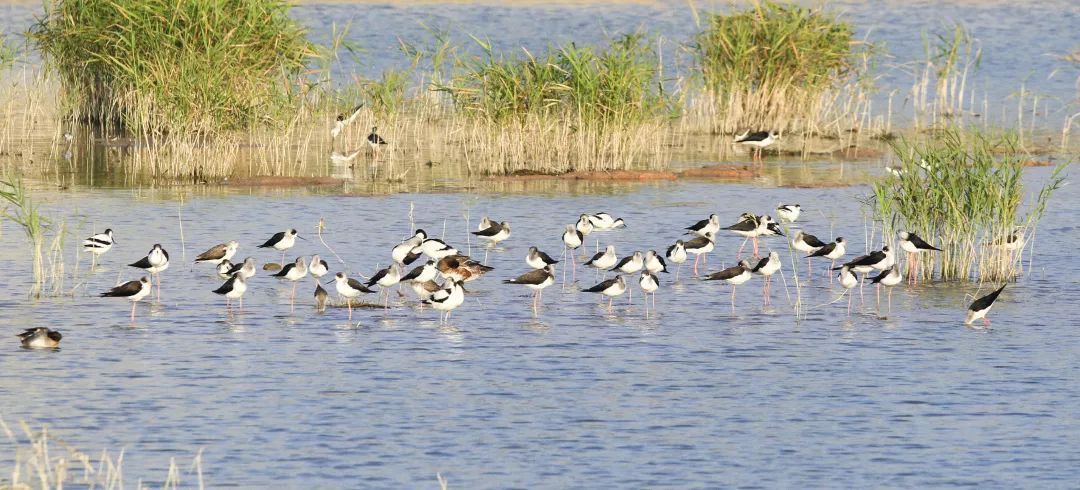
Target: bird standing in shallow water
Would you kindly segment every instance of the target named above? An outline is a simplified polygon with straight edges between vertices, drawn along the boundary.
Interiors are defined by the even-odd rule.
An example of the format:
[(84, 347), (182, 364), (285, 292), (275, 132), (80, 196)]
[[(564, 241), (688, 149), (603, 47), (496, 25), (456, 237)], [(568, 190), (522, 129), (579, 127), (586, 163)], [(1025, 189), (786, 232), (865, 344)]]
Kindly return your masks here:
[(195, 263), (209, 263), (217, 265), (224, 261), (230, 260), (235, 254), (240, 244), (235, 240), (231, 240), (228, 242), (219, 244), (212, 247), (196, 257)]
[(835, 267), (835, 262), (846, 254), (846, 245), (843, 237), (838, 237), (832, 242), (828, 243), (807, 255), (808, 259), (815, 257), (823, 257), (831, 260), (831, 264), (826, 271), (826, 274)]
[(231, 301), (235, 299), (239, 300), (239, 308), (243, 311), (243, 305), (242, 298), (247, 289), (246, 280), (242, 274), (235, 274), (218, 288), (213, 291), (213, 293), (226, 296), (227, 302), (227, 308), (231, 308)]
[(763, 149), (775, 143), (781, 137), (777, 131), (758, 131), (752, 132), (748, 130), (735, 138), (735, 143), (753, 147), (755, 152), (753, 159), (757, 162), (762, 162), (762, 153)]
[(705, 277), (704, 280), (722, 280), (732, 285), (731, 301), (732, 311), (735, 311), (735, 295), (737, 286), (746, 282), (752, 277), (752, 267), (748, 260), (744, 259), (735, 266), (713, 273)]
[(112, 229), (106, 229), (103, 233), (95, 234), (89, 237), (82, 242), (83, 249), (91, 254), (92, 260), (91, 271), (96, 268), (96, 261), (99, 256), (109, 251), (115, 243)]
[(161, 286), (161, 278), (159, 273), (165, 270), (169, 267), (169, 256), (166, 250), (159, 244), (155, 244), (147, 256), (140, 260), (128, 266), (139, 268), (145, 270), (151, 274), (151, 278), (157, 277), (157, 298), (160, 302)]
[(299, 257), (292, 263), (288, 264), (276, 273), (272, 277), (283, 278), (293, 282), (293, 287), (290, 296), (290, 308), (294, 307), (297, 282), (308, 275), (308, 267), (303, 257)]
[[(792, 239), (792, 247), (797, 251), (809, 254), (815, 252), (827, 245), (815, 236), (799, 230)], [(808, 254), (807, 259), (808, 264), (807, 275), (809, 280), (812, 276), (812, 271), (811, 258)]]
[(152, 283), (146, 276), (136, 281), (129, 281), (115, 287), (99, 295), (102, 297), (120, 297), (129, 299), (132, 303), (131, 315), (130, 317), (133, 322), (135, 318), (135, 311), (136, 303), (149, 295), (152, 289)]
[(916, 284), (919, 273), (917, 266), (917, 258), (920, 253), (932, 251), (941, 251), (941, 249), (933, 246), (928, 243), (916, 234), (902, 231), (898, 233), (900, 240), (900, 246), (907, 254), (908, 274), (909, 280)]
[(750, 271), (753, 273), (764, 276), (763, 287), (763, 294), (765, 298), (765, 305), (770, 304), (771, 292), (771, 276), (780, 270), (781, 266), (780, 255), (774, 251), (770, 251), (769, 255), (759, 260)]
[(559, 262), (558, 260), (555, 260), (545, 253), (534, 246), (530, 246), (526, 258), (526, 264), (535, 269), (544, 269)]
[(876, 284), (877, 300), (877, 306), (880, 317), (880, 287), (883, 285), (889, 288), (888, 295), (888, 311), (891, 315), (891, 303), (892, 287), (900, 283), (903, 279), (898, 267), (894, 265), (876, 276), (871, 278), (871, 282)]
[(347, 277), (345, 273), (340, 272), (335, 275), (335, 285), (338, 295), (344, 299), (349, 311), (348, 319), (351, 321), (353, 308), (352, 307), (352, 299), (357, 297), (361, 294), (369, 294), (374, 292), (356, 280)]
[(339, 114), (336, 118), (335, 124), (331, 130), (331, 135), (333, 140), (336, 140), (347, 126), (353, 122), (358, 116), (363, 105), (362, 103), (352, 109), (349, 113), (345, 113)]
[(777, 208), (778, 217), (783, 221), (789, 223), (794, 223), (799, 217), (801, 213), (801, 204), (780, 204)]
[[(572, 260), (572, 282), (576, 282), (576, 257), (575, 252), (583, 243), (584, 234), (573, 225), (567, 225), (562, 237), (564, 248), (563, 255), (565, 257), (569, 253)], [(565, 284), (565, 268), (563, 268), (563, 281)]]
[(968, 309), (965, 320), (965, 325), (970, 325), (977, 320), (982, 319), (985, 326), (989, 326), (991, 323), (987, 316), (996, 300), (1003, 290), (1006, 285), (1002, 285), (1000, 288), (978, 299), (971, 304)]
[(684, 242), (681, 240), (677, 240), (672, 246), (668, 247), (666, 253), (667, 259), (673, 263), (677, 264), (676, 276), (675, 280), (678, 281), (682, 265), (687, 259), (687, 255)]
[(461, 281), (451, 280), (449, 287), (435, 292), (431, 296), (425, 303), (430, 305), (435, 309), (440, 311), (440, 322), (444, 323), (448, 322), (451, 312), (464, 303), (464, 289)]
[(59, 347), (59, 343), (62, 338), (61, 333), (45, 327), (29, 328), (16, 336), (20, 339), (22, 347), (30, 349), (54, 349)]
[(694, 238), (683, 244), (684, 251), (695, 255), (695, 260), (693, 264), (693, 273), (696, 278), (698, 275), (698, 263), (702, 256), (712, 251), (716, 245), (714, 243), (715, 237), (712, 232), (706, 232), (704, 236)]
[(524, 285), (533, 290), (533, 294), (532, 307), (535, 313), (540, 304), (542, 296), (542, 290), (554, 283), (554, 265), (548, 265), (542, 269), (536, 269), (525, 273), (513, 279), (502, 281), (507, 284), (515, 284)]
[(651, 294), (652, 300), (652, 308), (655, 312), (655, 302), (656, 292), (659, 287), (659, 281), (655, 274), (647, 270), (641, 272), (639, 279), (639, 284), (644, 294), (644, 301), (646, 308), (646, 319), (649, 314), (649, 299)]
[(607, 245), (605, 251), (597, 253), (584, 264), (586, 266), (596, 268), (598, 277), (601, 270), (605, 271), (615, 265), (618, 259), (615, 253), (615, 249), (614, 245)]
[(608, 312), (613, 312), (613, 298), (622, 295), (627, 289), (625, 280), (622, 275), (617, 275), (615, 278), (606, 280), (594, 286), (581, 290), (584, 292), (601, 293), (609, 298), (609, 303)]
[(269, 239), (257, 248), (272, 248), (282, 252), (281, 263), (283, 267), (285, 263), (284, 259), (286, 251), (294, 246), (297, 238), (299, 238), (297, 230), (293, 229), (289, 229), (275, 234)]

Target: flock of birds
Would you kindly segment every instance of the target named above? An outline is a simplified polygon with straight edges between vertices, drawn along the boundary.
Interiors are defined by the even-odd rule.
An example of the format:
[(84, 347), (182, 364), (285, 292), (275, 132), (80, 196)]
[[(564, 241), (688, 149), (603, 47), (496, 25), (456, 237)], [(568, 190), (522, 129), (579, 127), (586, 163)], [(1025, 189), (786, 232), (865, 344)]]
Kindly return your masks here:
[[(699, 277), (698, 266), (715, 247), (717, 234), (724, 230), (745, 238), (736, 255), (738, 264), (700, 277), (705, 281), (721, 281), (732, 285), (731, 302), (734, 310), (736, 288), (756, 276), (764, 277), (764, 301), (769, 302), (769, 284), (773, 275), (782, 269), (781, 257), (775, 250), (760, 256), (758, 239), (785, 235), (780, 225), (797, 222), (803, 208), (797, 204), (782, 204), (777, 208), (778, 222), (768, 215), (742, 214), (734, 224), (723, 228), (716, 213), (685, 228), (691, 238), (677, 241), (660, 254), (656, 250), (636, 251), (619, 259), (612, 244), (591, 256), (584, 264), (606, 278), (581, 291), (600, 294), (608, 299), (607, 311), (613, 311), (615, 298), (627, 294), (632, 303), (632, 289), (627, 278), (636, 273), (648, 315), (650, 294), (655, 310), (655, 296), (661, 285), (659, 274), (669, 273), (668, 263), (676, 264), (676, 281), (683, 265), (693, 255), (693, 275)], [(388, 308), (392, 288), (409, 285), (415, 293), (421, 309), (426, 305), (440, 312), (440, 322), (447, 322), (452, 311), (465, 303), (465, 284), (480, 278), (494, 269), (466, 255), (445, 241), (430, 236), (421, 228), (390, 249), (390, 264), (362, 282), (339, 271), (332, 276), (334, 289), (352, 321), (353, 299), (381, 290), (383, 308)], [(847, 293), (868, 279), (871, 283), (892, 288), (904, 280), (893, 249), (889, 246), (835, 265), (846, 255), (846, 242), (841, 236), (827, 243), (800, 229), (791, 239), (791, 248), (804, 253), (809, 263), (813, 258), (826, 259), (849, 298), (847, 311), (850, 316), (852, 295)], [(314, 297), (317, 309), (324, 311), (331, 299), (321, 279), (330, 273), (329, 264), (318, 255), (299, 257), (287, 264), (284, 256), (301, 238), (295, 228), (276, 233), (258, 247), (281, 252), (281, 268), (272, 276), (293, 283), (289, 304), (294, 307), (298, 282), (309, 276), (315, 280)], [(231, 260), (241, 245), (233, 239), (210, 248), (196, 257), (195, 264), (212, 264), (224, 282), (211, 292), (226, 297), (226, 308), (231, 308), (234, 300), (242, 310), (244, 296), (258, 268), (252, 256), (234, 264)], [(168, 252), (158, 243), (143, 258), (128, 265), (145, 271), (150, 275), (123, 283), (99, 294), (103, 297), (124, 298), (132, 302), (131, 321), (135, 320), (136, 304), (153, 294), (155, 282), (160, 300), (161, 274), (171, 266)], [(626, 226), (625, 220), (602, 213), (580, 215), (575, 223), (566, 225), (561, 237), (564, 246), (563, 255), (572, 261), (572, 283), (577, 283), (577, 252), (585, 243), (585, 237), (596, 231), (615, 230)], [(556, 260), (533, 245), (524, 260), (530, 270), (503, 283), (524, 286), (533, 291), (532, 309), (539, 309), (543, 290), (556, 282)], [(473, 235), (493, 246), (511, 237), (511, 224), (484, 218)], [(44, 327), (29, 329), (19, 335), (23, 345), (30, 348), (52, 348), (58, 346), (62, 334)], [(908, 266), (914, 265), (917, 255), (940, 250), (912, 232), (899, 232), (899, 247), (908, 254)], [(82, 248), (93, 256), (92, 270), (100, 257), (116, 245), (113, 229), (84, 239)], [(970, 304), (964, 324), (969, 325), (980, 319), (989, 324), (986, 317), (1004, 286)], [(748, 241), (753, 243), (753, 256), (740, 258)]]
[[(715, 247), (717, 234), (724, 230), (745, 237), (737, 253), (738, 264), (703, 276), (704, 281), (721, 281), (732, 285), (731, 303), (734, 310), (736, 288), (756, 275), (764, 277), (763, 296), (769, 302), (771, 277), (782, 269), (779, 253), (759, 254), (759, 238), (786, 235), (772, 216), (743, 213), (735, 224), (723, 228), (716, 213), (684, 229), (693, 238), (675, 241), (662, 255), (655, 250), (637, 251), (620, 259), (610, 244), (583, 263), (605, 276), (604, 280), (581, 291), (600, 294), (608, 298), (608, 311), (613, 311), (615, 298), (627, 294), (632, 303), (632, 289), (626, 277), (637, 273), (648, 316), (650, 295), (655, 310), (655, 296), (661, 285), (659, 274), (668, 272), (668, 262), (676, 264), (676, 282), (683, 264), (693, 255), (693, 275), (698, 278), (698, 266)], [(333, 277), (334, 288), (352, 320), (353, 300), (364, 294), (375, 293), (374, 286), (382, 290), (384, 309), (389, 307), (390, 290), (403, 284), (413, 287), (421, 308), (426, 304), (440, 312), (440, 322), (447, 322), (452, 311), (465, 303), (466, 285), (494, 269), (460, 252), (456, 248), (420, 229), (390, 250), (391, 263), (362, 282), (339, 271)], [(806, 254), (809, 273), (812, 258), (828, 259), (846, 293), (868, 280), (877, 285), (889, 287), (889, 307), (891, 311), (891, 287), (900, 284), (904, 279), (890, 245), (835, 266), (846, 254), (846, 242), (841, 236), (828, 243), (800, 230), (792, 237), (791, 248)], [(258, 247), (281, 251), (281, 268), (273, 276), (293, 283), (289, 304), (294, 307), (298, 281), (310, 276), (316, 284), (314, 295), (317, 308), (322, 312), (331, 300), (320, 279), (330, 273), (329, 264), (318, 255), (285, 263), (285, 254), (300, 238), (296, 229), (276, 233)], [(224, 296), (229, 309), (235, 299), (243, 309), (243, 298), (257, 270), (252, 256), (239, 263), (230, 262), (239, 248), (239, 242), (233, 240), (213, 246), (195, 258), (195, 262), (213, 264), (224, 283), (211, 292)], [(150, 276), (125, 282), (99, 295), (131, 300), (131, 321), (135, 320), (136, 304), (152, 294), (156, 277), (157, 297), (160, 301), (161, 273), (170, 267), (169, 253), (158, 243), (143, 258), (128, 265), (146, 271)], [(624, 228), (625, 220), (602, 213), (580, 215), (576, 223), (565, 225), (563, 257), (569, 256), (572, 262), (572, 283), (577, 283), (577, 251), (592, 232)], [(531, 270), (503, 283), (525, 286), (533, 291), (532, 307), (535, 313), (540, 306), (543, 290), (555, 283), (555, 265), (560, 262), (535, 247), (530, 247), (525, 261)], [(63, 335), (43, 326), (18, 334), (25, 348), (57, 348)], [(761, 151), (781, 138), (777, 131), (747, 131), (736, 136), (733, 142), (753, 148), (755, 162), (761, 158)], [(496, 222), (484, 217), (474, 235), (493, 246), (509, 238), (512, 230), (508, 222)], [(940, 250), (913, 233), (899, 232), (899, 246), (909, 255), (907, 264), (912, 267), (919, 254)], [(93, 256), (92, 270), (100, 256), (111, 250), (115, 243), (113, 230), (109, 229), (85, 239), (82, 248)], [(977, 300), (967, 309), (966, 326), (981, 318), (988, 325), (987, 315), (1004, 286)], [(362, 105), (338, 116), (330, 132), (334, 142), (359, 115)], [(803, 208), (798, 204), (781, 204), (776, 211), (782, 223), (796, 223)], [(366, 139), (374, 158), (387, 143), (373, 127)], [(335, 147), (330, 157), (334, 164), (350, 164), (362, 150), (341, 154)], [(747, 241), (753, 242), (753, 257), (741, 259)], [(405, 268), (423, 257), (428, 260), (406, 272)], [(851, 310), (852, 294), (848, 294), (848, 315)], [(605, 278), (612, 271), (616, 277)]]

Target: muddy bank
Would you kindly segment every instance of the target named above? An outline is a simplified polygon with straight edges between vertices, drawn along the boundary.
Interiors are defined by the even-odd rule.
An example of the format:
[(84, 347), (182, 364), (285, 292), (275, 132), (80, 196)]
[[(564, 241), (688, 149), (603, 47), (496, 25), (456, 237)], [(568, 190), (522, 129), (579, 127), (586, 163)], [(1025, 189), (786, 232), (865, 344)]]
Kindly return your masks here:
[(233, 177), (220, 182), (221, 185), (241, 187), (296, 187), (319, 186), (332, 186), (346, 184), (347, 180), (331, 177), (297, 177), (275, 176), (252, 176), (250, 177)]
[(654, 170), (623, 170), (602, 172), (598, 171), (578, 171), (559, 174), (542, 174), (525, 172), (508, 175), (491, 177), (493, 180), (510, 181), (572, 180), (628, 182), (671, 181), (682, 179), (746, 179), (755, 177), (758, 173), (748, 166), (716, 165), (676, 171)]

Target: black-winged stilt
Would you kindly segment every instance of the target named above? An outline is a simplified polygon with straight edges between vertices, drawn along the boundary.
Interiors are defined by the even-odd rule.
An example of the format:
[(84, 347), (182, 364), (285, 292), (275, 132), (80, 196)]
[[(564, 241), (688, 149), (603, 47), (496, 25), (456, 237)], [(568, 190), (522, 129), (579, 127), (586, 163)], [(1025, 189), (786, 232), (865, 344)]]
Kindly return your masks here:
[(575, 229), (580, 232), (584, 236), (589, 235), (594, 229), (592, 222), (587, 214), (582, 214), (579, 218), (575, 225)]
[(95, 234), (85, 239), (82, 243), (83, 250), (91, 254), (92, 258), (91, 271), (96, 267), (96, 261), (99, 256), (109, 251), (115, 243), (112, 229), (107, 229), (102, 233)]
[(119, 297), (128, 299), (132, 301), (131, 320), (134, 321), (136, 303), (149, 295), (152, 289), (152, 284), (146, 276), (138, 280), (126, 282), (100, 294), (101, 297)]
[(348, 278), (346, 274), (342, 272), (338, 272), (335, 276), (335, 287), (339, 297), (343, 298), (348, 308), (349, 313), (348, 317), (350, 321), (352, 317), (352, 299), (357, 297), (361, 294), (370, 294), (374, 292), (355, 279)]
[(847, 310), (848, 317), (850, 316), (852, 303), (852, 297), (851, 290), (859, 284), (859, 280), (846, 265), (841, 267), (838, 276), (840, 285), (844, 288), (845, 292), (849, 295), (849, 302)]
[(308, 265), (303, 257), (298, 257), (294, 262), (286, 265), (278, 272), (271, 276), (286, 279), (293, 282), (293, 286), (290, 298), (290, 307), (294, 306), (297, 283), (296, 282), (308, 275)]
[(319, 280), (329, 272), (328, 263), (318, 255), (313, 255), (308, 265), (308, 271), (315, 280), (316, 284), (321, 281)]
[(437, 277), (439, 272), (433, 260), (429, 260), (425, 264), (415, 267), (400, 279), (401, 282), (425, 282), (433, 280)]
[(511, 229), (510, 224), (504, 221), (499, 223), (493, 223), (488, 227), (480, 231), (470, 232), (474, 235), (483, 240), (487, 241), (493, 246), (506, 239), (510, 236)]
[(272, 248), (282, 252), (281, 263), (283, 267), (285, 263), (284, 257), (286, 251), (294, 246), (297, 238), (299, 238), (297, 230), (293, 229), (289, 229), (284, 231), (276, 233), (269, 239), (257, 248)]
[(902, 282), (903, 278), (898, 266), (895, 265), (875, 276), (870, 278), (871, 282), (876, 285), (877, 306), (880, 317), (880, 287), (883, 285), (889, 288), (888, 293), (888, 310), (891, 314), (891, 303), (892, 287)]
[(227, 272), (227, 275), (239, 274), (246, 280), (254, 276), (257, 272), (257, 268), (254, 259), (251, 257), (246, 257), (242, 263), (236, 264)]
[(683, 243), (684, 251), (695, 255), (695, 260), (693, 264), (693, 273), (695, 277), (699, 276), (697, 267), (702, 255), (709, 253), (715, 248), (715, 235), (711, 232), (707, 232), (702, 236), (696, 237)]
[(242, 311), (243, 305), (242, 298), (247, 289), (246, 279), (240, 274), (234, 274), (218, 288), (212, 291), (213, 293), (225, 296), (227, 303), (227, 308), (231, 306), (231, 300), (239, 300), (239, 306)]
[(626, 274), (632, 274), (641, 270), (644, 266), (644, 260), (643, 255), (640, 251), (636, 251), (631, 255), (625, 257), (610, 269), (614, 272), (620, 272)]
[(639, 286), (642, 290), (644, 294), (644, 302), (646, 309), (646, 317), (649, 313), (649, 299), (651, 294), (652, 300), (652, 308), (655, 312), (655, 302), (656, 292), (659, 288), (659, 280), (655, 274), (647, 270), (643, 270), (639, 278)]
[(765, 216), (760, 217), (751, 213), (743, 213), (737, 223), (723, 228), (725, 230), (731, 231), (745, 238), (737, 253), (737, 258), (741, 257), (741, 253), (745, 246), (747, 240), (753, 240), (754, 256), (758, 256), (758, 243), (757, 238), (763, 234), (768, 232), (770, 223), (772, 223), (771, 217)]
[(601, 270), (605, 271), (615, 265), (618, 259), (615, 253), (615, 249), (614, 245), (607, 245), (604, 251), (594, 254), (588, 261), (583, 264), (586, 266), (596, 268), (598, 276)]
[(989, 326), (991, 323), (987, 316), (996, 300), (1003, 290), (1006, 285), (1002, 285), (1000, 288), (974, 301), (968, 308), (965, 320), (965, 325), (970, 325), (977, 320), (982, 319), (985, 326)]
[[(575, 227), (575, 225), (570, 224), (566, 226), (562, 238), (564, 245), (564, 251), (563, 256), (570, 255), (572, 262), (572, 282), (576, 282), (576, 256), (575, 251), (583, 244), (584, 234)], [(565, 268), (563, 268), (563, 281), (565, 284)], [(586, 218), (584, 222), (589, 222)]]
[(918, 271), (916, 262), (918, 255), (924, 252), (935, 251), (940, 251), (942, 250), (928, 243), (916, 234), (904, 231), (898, 232), (900, 248), (907, 253), (908, 274), (909, 280), (917, 284)]
[(699, 236), (703, 236), (707, 232), (717, 233), (720, 228), (719, 216), (716, 214), (711, 214), (709, 218), (701, 220), (690, 226), (685, 228), (688, 234), (693, 234)]
[(678, 281), (679, 276), (682, 264), (687, 260), (687, 254), (683, 240), (677, 240), (674, 244), (667, 248), (666, 252), (666, 256), (668, 260), (677, 265), (676, 278), (675, 280)]
[(732, 309), (734, 312), (735, 306), (735, 299), (736, 287), (746, 282), (752, 278), (752, 267), (748, 260), (744, 259), (735, 266), (724, 269), (705, 276), (704, 280), (710, 281), (715, 280), (721, 280), (726, 282), (732, 286), (731, 301)]
[(548, 266), (558, 263), (559, 261), (555, 260), (545, 253), (534, 246), (530, 246), (526, 258), (526, 264), (535, 269), (544, 269)]
[(223, 260), (216, 265), (216, 272), (219, 278), (223, 280), (228, 278), (231, 275), (229, 271), (233, 268), (235, 264), (228, 260)]
[(554, 266), (550, 264), (541, 269), (535, 269), (525, 273), (513, 279), (502, 281), (507, 284), (515, 284), (524, 285), (533, 290), (533, 298), (532, 305), (534, 312), (538, 308), (541, 301), (542, 294), (542, 290), (554, 283)]
[(781, 137), (777, 131), (754, 131), (752, 132), (748, 130), (735, 138), (735, 143), (753, 147), (755, 152), (754, 157), (754, 161), (760, 161), (763, 149), (775, 143)]
[(752, 273), (758, 274), (764, 276), (763, 287), (763, 294), (765, 298), (765, 304), (768, 305), (771, 297), (771, 276), (780, 270), (782, 265), (779, 254), (775, 251), (770, 251), (769, 255), (761, 259), (755, 264), (751, 270)]
[(240, 244), (235, 240), (230, 241), (216, 245), (210, 248), (196, 257), (195, 263), (210, 263), (215, 265), (219, 264), (223, 261), (228, 261), (234, 256)]
[(391, 253), (392, 259), (396, 262), (404, 264), (406, 260), (410, 255), (422, 253), (421, 246), (427, 237), (426, 232), (422, 229), (417, 229), (413, 236), (403, 241), (392, 249)]
[(615, 278), (606, 280), (594, 286), (581, 290), (584, 292), (597, 293), (601, 293), (609, 298), (609, 312), (613, 311), (613, 298), (621, 295), (626, 292), (627, 288), (625, 280), (622, 275), (617, 275)]
[[(799, 230), (794, 236), (792, 240), (792, 247), (797, 251), (808, 254), (816, 251), (827, 245), (815, 236)], [(811, 264), (811, 259), (808, 255), (807, 258), (808, 265), (807, 274), (808, 278), (812, 277)]]
[(648, 250), (644, 256), (644, 267), (646, 271), (655, 274), (663, 272), (664, 273), (668, 273), (666, 264), (663, 258), (654, 250)]
[(846, 247), (844, 237), (837, 237), (834, 241), (827, 244), (808, 254), (806, 258), (819, 257), (823, 257), (831, 260), (831, 264), (827, 270), (826, 273), (835, 266), (835, 262), (846, 254)]
[(147, 255), (138, 261), (129, 265), (129, 266), (142, 269), (150, 273), (152, 278), (157, 276), (157, 297), (160, 302), (161, 284), (161, 278), (159, 273), (165, 270), (169, 267), (169, 256), (167, 252), (160, 244), (155, 244)]
[(53, 349), (58, 348), (62, 337), (61, 333), (45, 327), (38, 327), (34, 328), (26, 329), (16, 336), (20, 339), (21, 347), (32, 349)]
[(401, 267), (398, 263), (394, 262), (387, 267), (379, 270), (368, 280), (365, 286), (370, 287), (377, 284), (381, 289), (384, 296), (384, 309), (388, 309), (388, 305), (390, 293), (390, 288), (398, 285), (401, 279)]
[(777, 208), (778, 217), (783, 221), (790, 223), (797, 221), (801, 213), (801, 204), (780, 204)]
[(371, 131), (367, 137), (367, 141), (372, 150), (372, 156), (374, 160), (383, 147), (389, 144), (387, 141), (377, 134), (378, 127), (373, 127)]

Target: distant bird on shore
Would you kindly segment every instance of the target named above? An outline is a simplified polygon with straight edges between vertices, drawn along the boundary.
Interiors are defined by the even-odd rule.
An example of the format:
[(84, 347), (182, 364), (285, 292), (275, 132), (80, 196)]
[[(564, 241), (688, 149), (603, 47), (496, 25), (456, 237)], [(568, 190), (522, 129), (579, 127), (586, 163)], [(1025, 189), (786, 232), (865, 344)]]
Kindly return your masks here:
[(22, 347), (32, 349), (42, 349), (47, 348), (54, 349), (59, 347), (59, 343), (62, 338), (61, 333), (45, 327), (29, 328), (16, 336), (20, 339)]
[(343, 113), (338, 115), (331, 131), (332, 139), (336, 139), (345, 128), (357, 118), (363, 105), (362, 103), (354, 108), (348, 113)]
[(996, 300), (1006, 286), (1002, 285), (1000, 288), (978, 299), (972, 303), (968, 309), (965, 321), (965, 325), (970, 325), (977, 320), (982, 319), (985, 326), (989, 326), (991, 323), (987, 316)]
[(131, 320), (134, 321), (136, 303), (151, 293), (152, 287), (150, 280), (146, 277), (142, 277), (141, 279), (133, 281), (129, 281), (112, 288), (105, 292), (100, 294), (101, 297), (119, 297), (128, 299), (132, 301)]
[(210, 263), (216, 265), (229, 260), (234, 256), (238, 249), (239, 244), (235, 239), (228, 242), (219, 244), (210, 248), (196, 257), (195, 263)]
[(91, 270), (95, 269), (97, 257), (109, 251), (115, 243), (112, 229), (107, 229), (102, 233), (95, 234), (85, 239), (82, 244), (84, 251), (91, 253), (92, 257), (92, 261)]
[(734, 141), (737, 145), (738, 144), (754, 147), (754, 161), (761, 161), (761, 154), (763, 149), (775, 143), (781, 137), (777, 131), (752, 131), (749, 130), (737, 136)]

